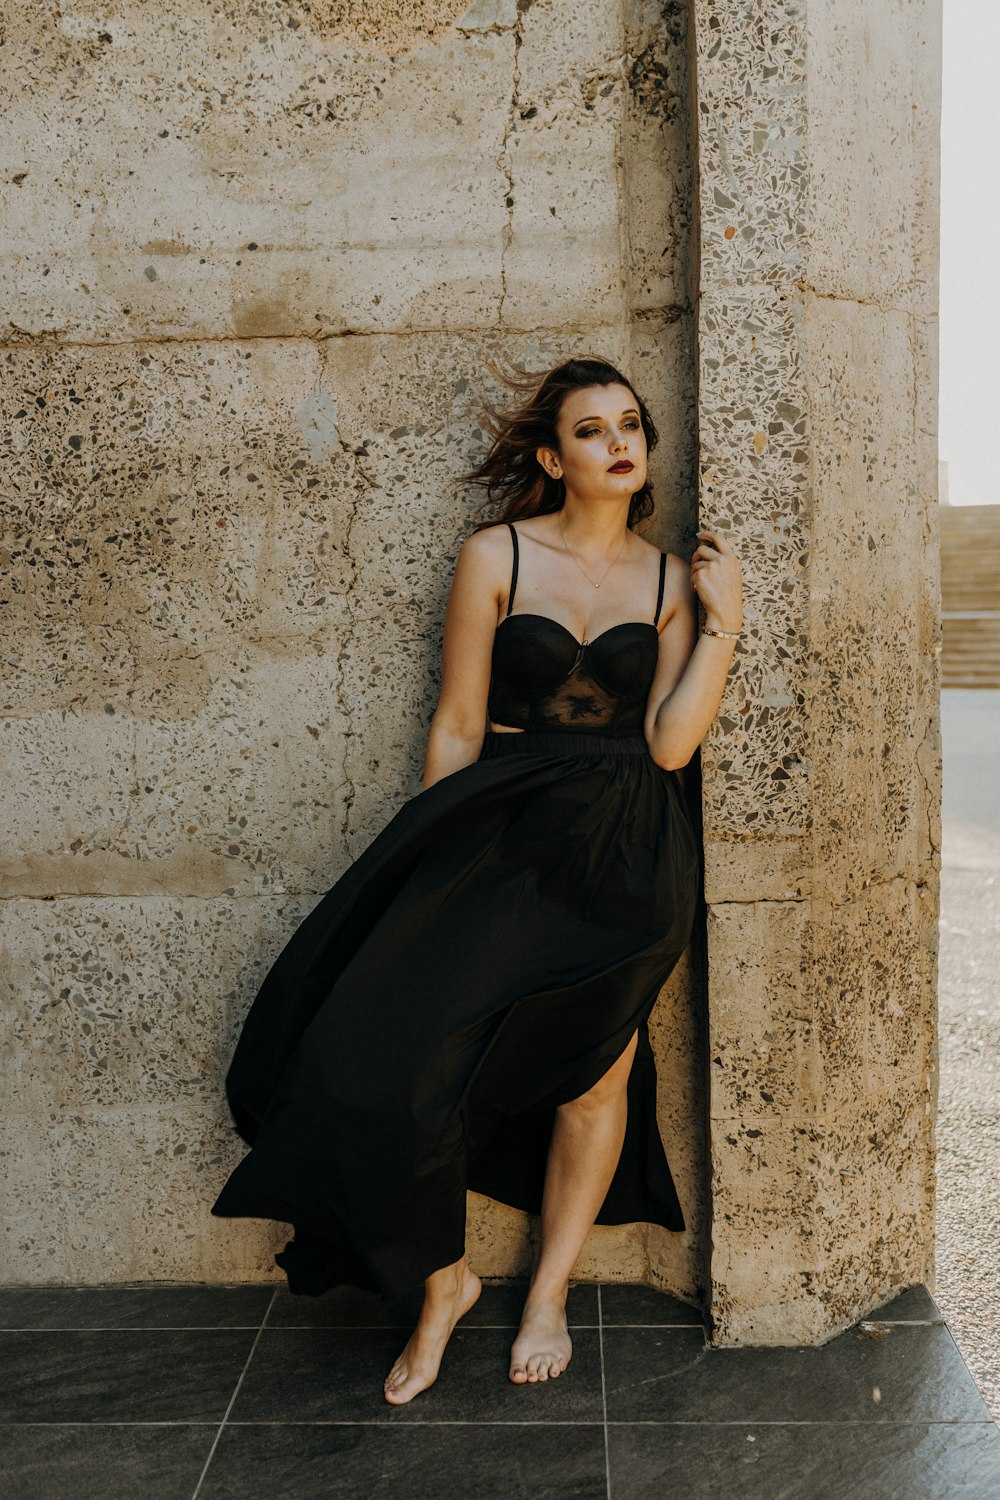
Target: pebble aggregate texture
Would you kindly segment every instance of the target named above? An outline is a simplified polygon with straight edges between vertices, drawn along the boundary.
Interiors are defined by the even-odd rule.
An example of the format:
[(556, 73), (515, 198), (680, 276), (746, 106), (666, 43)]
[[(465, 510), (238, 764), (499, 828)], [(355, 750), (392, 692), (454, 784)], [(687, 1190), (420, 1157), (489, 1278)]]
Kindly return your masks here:
[[(601, 350), (628, 367), (661, 426), (651, 540), (689, 558), (692, 524), (726, 527), (743, 559), (746, 629), (700, 758), (707, 920), (653, 1013), (665, 1139), (690, 1225), (683, 1237), (644, 1227), (594, 1229), (576, 1269), (580, 1277), (647, 1280), (690, 1301), (706, 1295), (718, 1343), (820, 1343), (909, 1283), (931, 1282), (940, 758), (935, 440), (939, 0), (695, 0), (688, 4), (554, 0), (375, 4), (232, 0), (4, 8), (2, 293), (5, 846), (0, 866), (7, 1043), (2, 1281), (267, 1280), (287, 1231), (265, 1222), (212, 1220), (206, 1209), (243, 1149), (230, 1130), (221, 1081), (249, 1000), (285, 938), (419, 783), (452, 565), (478, 500), (450, 487), (482, 443), (475, 423), (485, 355), (499, 350), (536, 368), (577, 349)], [(535, 1227), (519, 1213), (471, 1198), (469, 1255), (485, 1275), (525, 1270)]]
[[(256, 987), (290, 932), (418, 786), (439, 679), (441, 623), (455, 557), (480, 500), (451, 486), (480, 448), (479, 393), (495, 394), (483, 357), (500, 351), (536, 369), (584, 348), (622, 362), (653, 409), (663, 439), (653, 461), (659, 507), (644, 534), (688, 558), (697, 502), (688, 21), (684, 5), (594, 0), (399, 0), (393, 4), (304, 0), (170, 0), (1, 6), (4, 254), (0, 267), (4, 841), (0, 864), (5, 1025), (2, 1282), (267, 1281), (288, 1227), (211, 1218), (207, 1208), (245, 1149), (232, 1132), (221, 1086), (233, 1045)], [(690, 1227), (678, 1237), (650, 1226), (594, 1229), (576, 1275), (651, 1281), (690, 1300), (703, 1293), (707, 1229), (703, 957), (696, 942), (661, 997), (652, 1026), (662, 1082), (662, 1126)], [(484, 1275), (524, 1270), (535, 1230), (525, 1215), (470, 1197), (469, 1256)]]
[(940, 0), (768, 0), (696, 0), (700, 524), (724, 526), (743, 558), (746, 634), (737, 649), (720, 713), (702, 747), (708, 955), (711, 1199), (710, 1311), (717, 1343), (820, 1343), (908, 1283), (933, 1283), (933, 1142), (937, 1093), (936, 990), (940, 848), (939, 601), (936, 474), (937, 260)]

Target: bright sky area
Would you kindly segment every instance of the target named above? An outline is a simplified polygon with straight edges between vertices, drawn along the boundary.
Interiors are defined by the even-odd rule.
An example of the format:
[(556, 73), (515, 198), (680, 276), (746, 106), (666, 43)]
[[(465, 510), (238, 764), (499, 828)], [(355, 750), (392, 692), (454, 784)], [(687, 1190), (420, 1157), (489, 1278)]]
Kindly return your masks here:
[(1000, 294), (996, 285), (993, 256), (1000, 242), (1000, 196), (997, 192), (1000, 119), (995, 71), (1000, 53), (1000, 3), (996, 0), (944, 0), (941, 156), (940, 377), (939, 424), (939, 457), (948, 464), (949, 503), (961, 505), (1000, 503), (1000, 467), (993, 441), (1000, 424)]

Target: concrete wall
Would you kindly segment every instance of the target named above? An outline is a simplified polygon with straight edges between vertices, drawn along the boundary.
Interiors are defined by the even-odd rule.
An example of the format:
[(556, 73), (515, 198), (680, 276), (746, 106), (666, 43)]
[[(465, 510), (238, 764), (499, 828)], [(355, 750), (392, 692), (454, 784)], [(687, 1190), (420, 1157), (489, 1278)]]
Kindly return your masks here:
[[(664, 439), (654, 458), (659, 510), (644, 533), (687, 556), (696, 500), (688, 41), (684, 6), (593, 0), (358, 3), (81, 4), (7, 8), (2, 319), (5, 832), (0, 875), (5, 1058), (3, 1281), (269, 1278), (287, 1227), (210, 1218), (207, 1207), (244, 1149), (231, 1133), (221, 1079), (255, 988), (288, 934), (418, 784), (438, 678), (441, 620), (454, 559), (479, 499), (449, 488), (481, 443), (475, 416), (484, 355), (499, 349), (538, 368), (574, 350), (595, 349), (623, 362), (652, 406)], [(691, 1226), (683, 1237), (638, 1227), (594, 1230), (578, 1273), (655, 1279), (688, 1297), (704, 1291), (706, 1169), (696, 950), (662, 997), (654, 1023), (663, 1087), (663, 1129)], [(530, 1246), (523, 1216), (473, 1197), (468, 1240), (479, 1271), (523, 1268)]]
[(792, 1344), (822, 1340), (911, 1281), (932, 1281), (938, 883), (940, 870), (939, 595), (937, 544), (936, 359), (940, 0), (880, 0), (860, 6), (832, 0), (698, 0), (700, 523), (726, 525), (743, 557), (747, 623), (721, 709), (702, 748), (708, 923), (712, 1228), (711, 1308), (718, 1342)]
[[(629, 367), (662, 428), (651, 539), (689, 557), (692, 522), (726, 526), (744, 561), (746, 631), (701, 757), (708, 918), (655, 1012), (663, 1130), (691, 1227), (683, 1237), (640, 1227), (594, 1230), (578, 1274), (643, 1279), (709, 1303), (718, 1342), (805, 1343), (823, 1340), (907, 1282), (931, 1278), (940, 763), (935, 411), (939, 0), (703, 0), (611, 6), (592, 0), (278, 4), (276, 0), (100, 6), (84, 0), (70, 9), (8, 8), (2, 352), (5, 843), (0, 879), (6, 1045), (4, 1279), (22, 1282), (269, 1278), (284, 1227), (210, 1218), (207, 1207), (243, 1149), (230, 1132), (221, 1081), (249, 999), (287, 935), (418, 784), (451, 569), (476, 503), (449, 488), (481, 441), (474, 421), (484, 355), (498, 349), (538, 367), (576, 349), (599, 349)], [(482, 1272), (523, 1269), (531, 1245), (522, 1215), (472, 1198), (469, 1250)]]

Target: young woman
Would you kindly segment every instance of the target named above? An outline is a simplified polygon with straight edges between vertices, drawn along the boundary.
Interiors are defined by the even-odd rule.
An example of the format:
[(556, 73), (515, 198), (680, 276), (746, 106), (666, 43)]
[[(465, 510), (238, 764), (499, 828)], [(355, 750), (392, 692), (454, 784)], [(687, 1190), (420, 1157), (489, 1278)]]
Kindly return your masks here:
[(469, 535), (457, 558), (444, 624), (442, 689), (429, 731), (422, 791), (410, 798), (297, 929), (270, 970), (249, 1012), (225, 1082), (236, 1130), (251, 1147), (212, 1206), (214, 1215), (273, 1218), (294, 1225), (294, 1238), (277, 1257), (293, 1292), (316, 1295), (341, 1282), (379, 1289), (391, 1310), (416, 1314), (416, 1328), (383, 1382), (386, 1401), (403, 1405), (435, 1380), (450, 1332), (479, 1296), (481, 1282), (464, 1257), (467, 1188), (541, 1216), (539, 1248), (508, 1370), (512, 1382), (542, 1382), (565, 1371), (572, 1354), (564, 1310), (571, 1270), (593, 1223), (655, 1222), (678, 1232), (685, 1224), (656, 1123), (656, 1074), (646, 1026), (652, 1006), (690, 937), (702, 866), (678, 777), (717, 713), (742, 619), (740, 562), (722, 531), (702, 531), (690, 565), (642, 540), (633, 528), (654, 510), (646, 462), (657, 435), (647, 409), (627, 379), (605, 361), (584, 357), (509, 383), (523, 398), (514, 411), (489, 416), (492, 446), (472, 476), (501, 512)]

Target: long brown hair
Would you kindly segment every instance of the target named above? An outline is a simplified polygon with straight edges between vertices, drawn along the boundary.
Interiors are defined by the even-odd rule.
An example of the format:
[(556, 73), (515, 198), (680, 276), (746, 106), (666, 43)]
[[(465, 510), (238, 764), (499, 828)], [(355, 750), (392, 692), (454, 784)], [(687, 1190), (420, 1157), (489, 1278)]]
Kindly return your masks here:
[[(494, 360), (488, 366), (501, 383), (522, 396), (521, 404), (503, 413), (484, 400), (481, 415), (482, 425), (493, 441), (482, 460), (457, 482), (478, 485), (486, 489), (486, 497), (479, 509), (498, 504), (500, 513), (473, 526), (475, 531), (516, 519), (560, 511), (565, 501), (565, 481), (551, 478), (538, 462), (535, 451), (541, 446), (559, 450), (556, 425), (564, 400), (573, 391), (588, 387), (621, 384), (634, 395), (649, 452), (654, 448), (659, 438), (650, 414), (630, 381), (610, 362), (594, 355), (567, 360), (544, 372), (529, 372), (512, 365), (503, 368)], [(631, 497), (627, 522), (630, 529), (653, 513), (652, 484), (647, 476), (645, 484)]]

